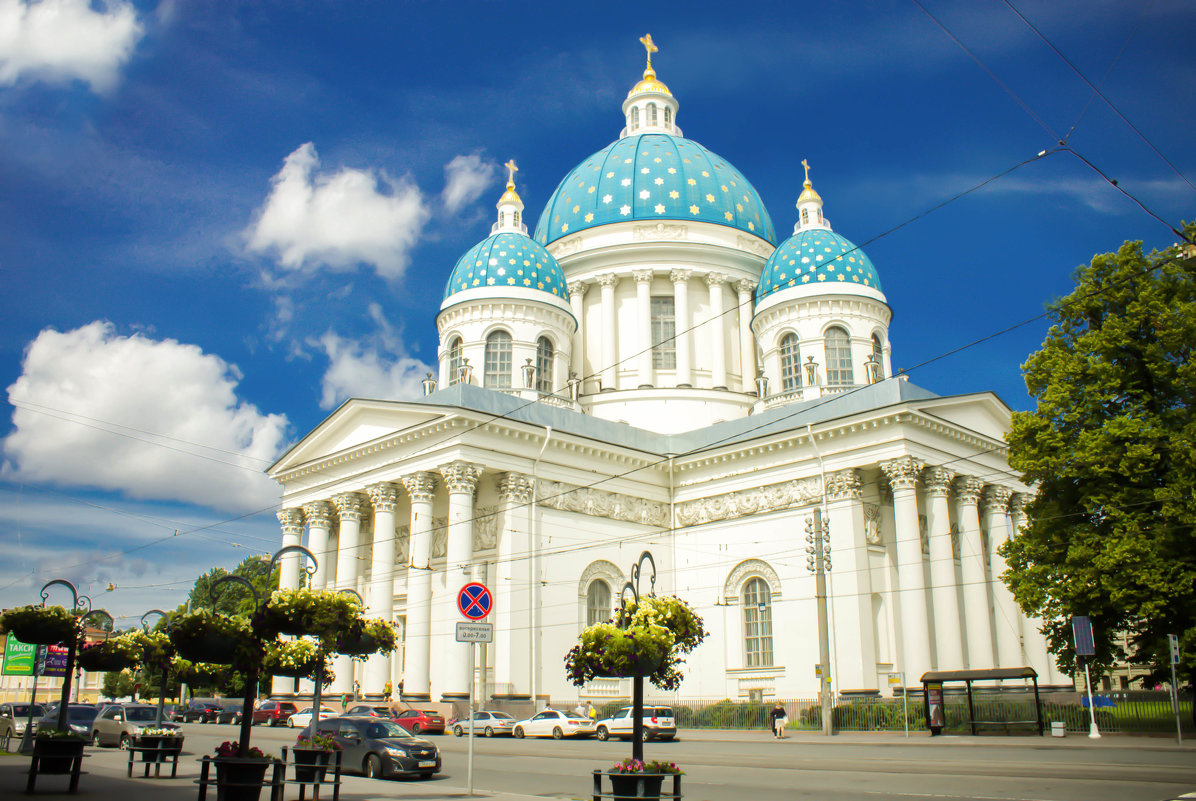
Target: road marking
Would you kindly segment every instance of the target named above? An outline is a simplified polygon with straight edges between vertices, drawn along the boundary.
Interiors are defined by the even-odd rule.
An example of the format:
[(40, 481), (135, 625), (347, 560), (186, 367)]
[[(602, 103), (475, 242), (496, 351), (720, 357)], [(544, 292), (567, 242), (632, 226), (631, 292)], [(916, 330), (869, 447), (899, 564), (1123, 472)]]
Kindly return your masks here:
[(955, 794), (908, 793), (887, 791), (857, 791), (869, 795), (894, 796), (921, 798), (948, 798), (957, 801), (1056, 801), (1053, 799), (1039, 799), (1020, 797), (962, 796)]

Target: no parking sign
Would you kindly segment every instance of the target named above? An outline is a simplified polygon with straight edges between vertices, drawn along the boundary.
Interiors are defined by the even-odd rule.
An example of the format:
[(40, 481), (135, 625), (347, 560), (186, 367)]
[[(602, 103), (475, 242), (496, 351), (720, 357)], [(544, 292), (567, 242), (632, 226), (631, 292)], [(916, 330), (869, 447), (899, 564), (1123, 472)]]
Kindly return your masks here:
[(493, 604), (491, 592), (487, 587), (479, 582), (470, 582), (462, 587), (458, 593), (457, 604), (460, 613), (467, 619), (473, 621), (483, 620), (490, 612)]

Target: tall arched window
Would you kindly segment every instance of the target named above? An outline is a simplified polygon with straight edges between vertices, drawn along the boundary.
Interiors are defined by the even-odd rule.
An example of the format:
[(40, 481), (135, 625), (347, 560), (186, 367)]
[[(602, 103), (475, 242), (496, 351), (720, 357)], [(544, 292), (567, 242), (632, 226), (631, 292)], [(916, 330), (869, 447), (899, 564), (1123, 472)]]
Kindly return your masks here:
[(485, 347), (484, 376), (484, 386), (499, 389), (509, 389), (512, 385), (512, 340), (509, 333), (500, 330), (493, 332), (487, 337)]
[(800, 360), (798, 338), (794, 333), (788, 333), (782, 339), (780, 345), (781, 371), (781, 386), (782, 392), (796, 391), (801, 385), (800, 370)]
[(667, 128), (671, 127), (672, 120), (671, 115), (671, 108), (666, 106), (664, 109), (664, 119), (665, 127)]
[(461, 380), (462, 352), (462, 340), (458, 337), (454, 337), (450, 342), (448, 354), (448, 385), (458, 384)]
[(832, 327), (825, 333), (826, 369), (826, 379), (828, 387), (848, 387), (854, 385), (850, 341), (847, 333), (844, 329), (837, 327)]
[(653, 103), (647, 104), (647, 125), (652, 126), (657, 126), (657, 106)]
[(746, 582), (743, 589), (745, 660), (745, 667), (764, 667), (773, 665), (772, 627), (771, 614), (771, 594), (767, 584), (762, 578), (754, 577)]
[(639, 107), (634, 106), (631, 110), (631, 130), (633, 131), (638, 129), (640, 121)]
[(801, 209), (800, 215), (801, 217), (801, 222), (803, 226), (809, 224), (809, 214), (808, 209)]
[(542, 337), (537, 340), (536, 363), (536, 388), (540, 393), (550, 394), (553, 389), (553, 367), (554, 349), (550, 340), (546, 337)]
[(611, 588), (604, 580), (594, 579), (587, 588), (587, 626), (604, 622), (612, 616), (611, 602)]
[(883, 364), (883, 354), (881, 342), (878, 334), (872, 334), (872, 350), (871, 357), (873, 373), (870, 380), (874, 383), (879, 382), (884, 377)]

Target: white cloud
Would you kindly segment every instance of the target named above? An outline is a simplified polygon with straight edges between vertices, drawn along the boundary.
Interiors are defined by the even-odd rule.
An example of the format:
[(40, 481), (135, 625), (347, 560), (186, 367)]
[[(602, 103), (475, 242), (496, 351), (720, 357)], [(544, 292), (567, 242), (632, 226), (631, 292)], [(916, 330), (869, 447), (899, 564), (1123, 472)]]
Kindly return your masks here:
[(197, 347), (172, 340), (156, 340), (140, 335), (118, 336), (110, 323), (98, 321), (72, 331), (43, 330), (26, 350), (22, 374), (7, 390), (13, 407), (13, 432), (3, 441), (5, 478), (121, 491), (132, 498), (177, 500), (227, 510), (243, 511), (271, 506), (280, 497), (277, 485), (260, 472), (281, 453), (288, 421), (284, 415), (266, 415), (236, 397), (238, 369)]
[(118, 0), (105, 4), (103, 10), (93, 10), (88, 0), (41, 0), (37, 2), (22, 0), (0, 0), (0, 85), (12, 85), (23, 77), (53, 82), (80, 80), (89, 84), (94, 91), (103, 92), (115, 86), (120, 68), (130, 59), (133, 49), (145, 32), (132, 4)]
[(457, 155), (445, 167), (446, 184), (442, 194), (442, 202), (445, 208), (450, 214), (455, 213), (463, 207), (476, 201), (485, 189), (493, 183), (497, 169), (495, 164), (483, 160), (479, 153), (467, 155)]
[(433, 368), (425, 363), (408, 355), (398, 335), (384, 318), (379, 305), (373, 302), (369, 307), (369, 314), (379, 326), (379, 333), (362, 341), (345, 338), (330, 330), (320, 337), (316, 343), (323, 349), (330, 362), (322, 381), (321, 407), (327, 409), (350, 397), (392, 400), (408, 400), (423, 397), (422, 381), (428, 372), (434, 372)]
[(281, 170), (272, 180), (272, 190), (255, 223), (247, 230), (249, 250), (260, 252), (275, 251), (279, 265), (289, 270), (314, 272), (322, 268), (347, 272), (362, 263), (372, 265), (383, 278), (400, 279), (409, 261), (409, 251), (413, 247), (430, 215), (419, 188), (409, 179), (395, 180), (367, 171), (344, 167), (336, 173), (319, 173), (320, 161), (313, 143), (308, 142), (287, 157)]

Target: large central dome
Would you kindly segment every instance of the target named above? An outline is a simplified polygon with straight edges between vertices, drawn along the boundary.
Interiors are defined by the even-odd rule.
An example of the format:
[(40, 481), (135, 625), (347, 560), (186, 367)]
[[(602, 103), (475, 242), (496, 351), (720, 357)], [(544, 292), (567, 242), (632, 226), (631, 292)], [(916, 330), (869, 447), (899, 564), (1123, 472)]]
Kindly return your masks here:
[(739, 171), (726, 160), (692, 140), (668, 134), (654, 133), (626, 136), (592, 155), (567, 174), (546, 204), (533, 238), (543, 246), (579, 231), (603, 225), (629, 221), (692, 220), (732, 227), (776, 244), (772, 222), (756, 190)]

